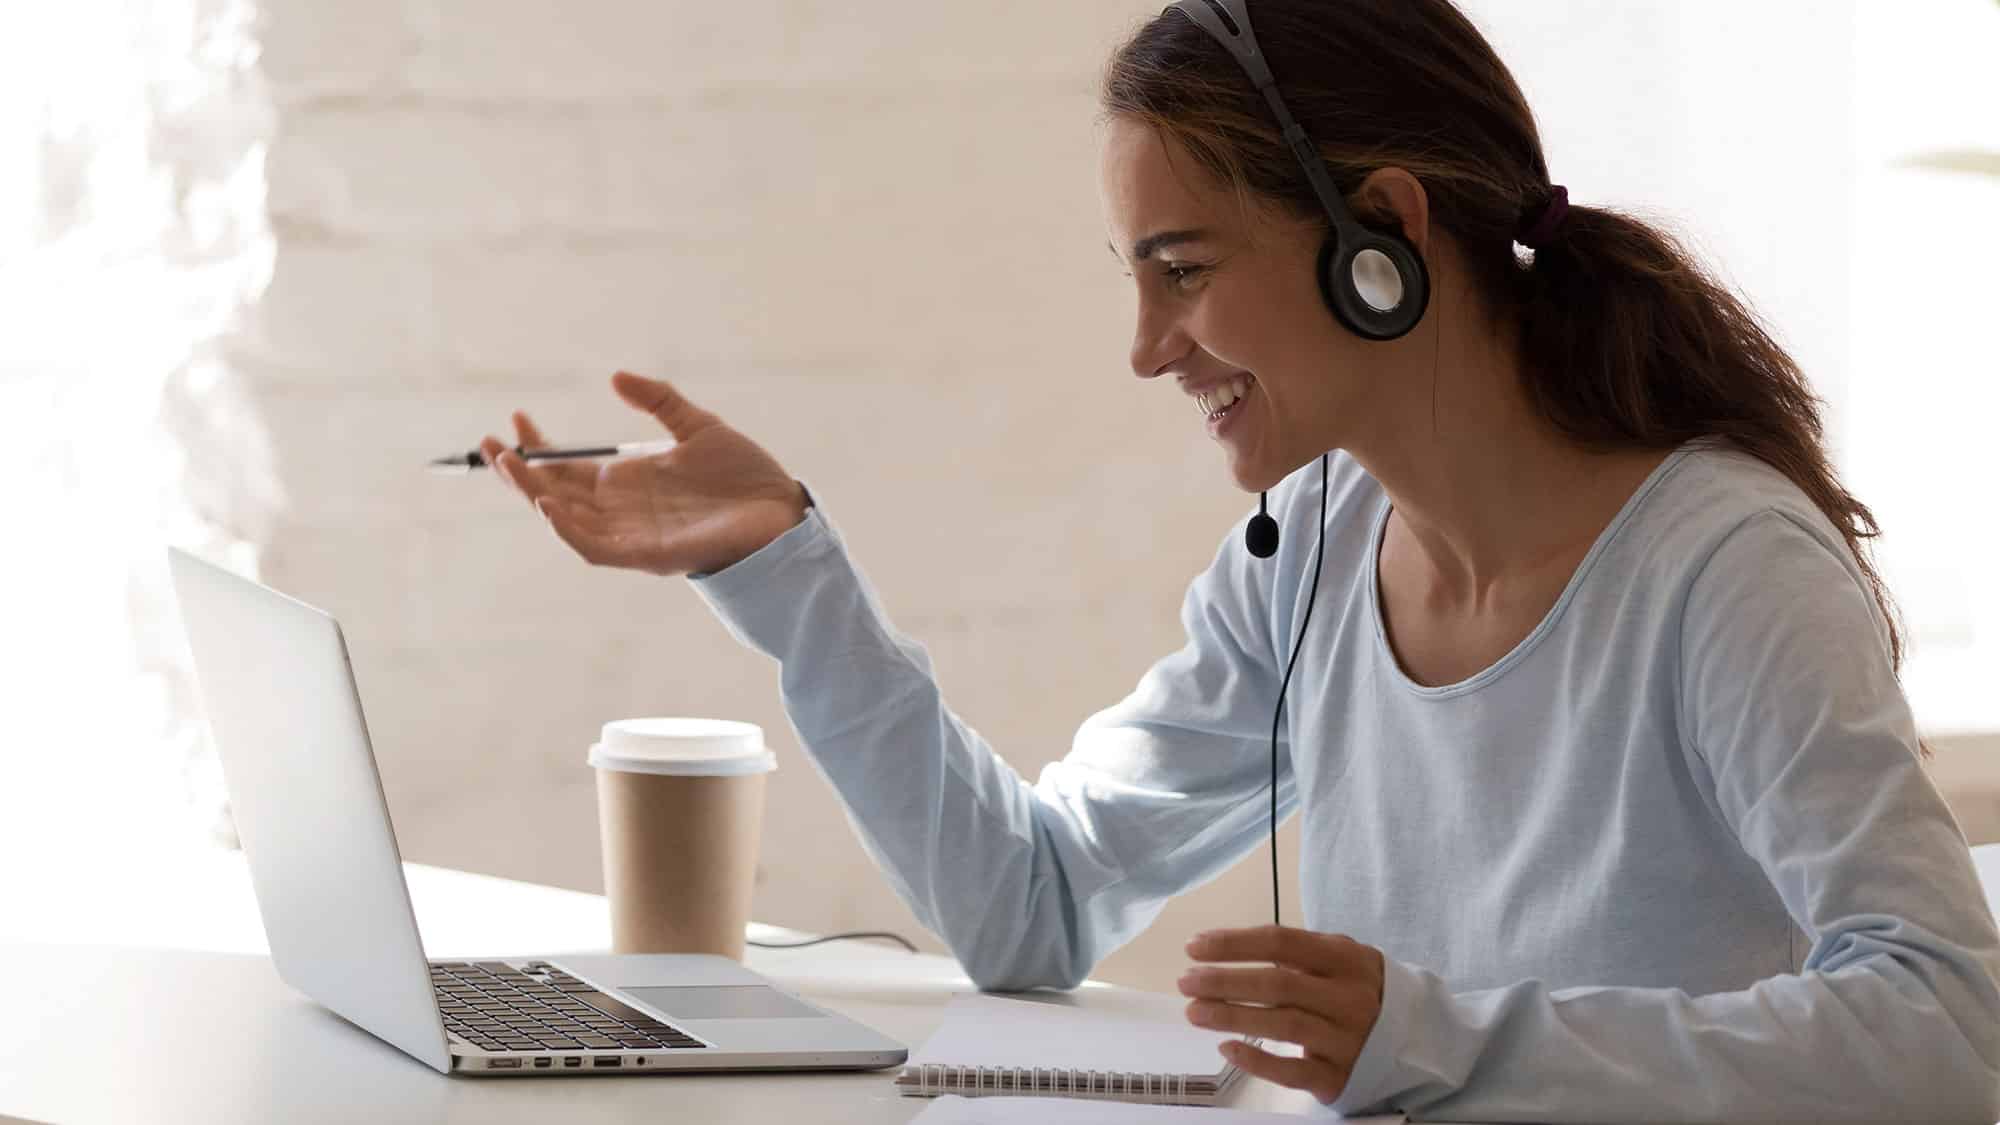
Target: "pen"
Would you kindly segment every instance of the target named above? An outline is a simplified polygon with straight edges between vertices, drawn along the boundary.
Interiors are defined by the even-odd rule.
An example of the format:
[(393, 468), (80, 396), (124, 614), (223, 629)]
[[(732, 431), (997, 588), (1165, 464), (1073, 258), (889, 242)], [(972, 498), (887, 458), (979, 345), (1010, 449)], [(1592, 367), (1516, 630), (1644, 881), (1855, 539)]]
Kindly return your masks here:
[[(518, 446), (513, 450), (524, 461), (559, 460), (644, 454), (664, 452), (673, 448), (678, 443), (672, 439), (647, 442), (631, 442), (608, 446), (561, 448), (554, 447), (530, 449)], [(464, 473), (476, 469), (489, 467), (481, 451), (475, 449), (467, 453), (438, 458), (428, 463), (432, 472), (451, 473)]]

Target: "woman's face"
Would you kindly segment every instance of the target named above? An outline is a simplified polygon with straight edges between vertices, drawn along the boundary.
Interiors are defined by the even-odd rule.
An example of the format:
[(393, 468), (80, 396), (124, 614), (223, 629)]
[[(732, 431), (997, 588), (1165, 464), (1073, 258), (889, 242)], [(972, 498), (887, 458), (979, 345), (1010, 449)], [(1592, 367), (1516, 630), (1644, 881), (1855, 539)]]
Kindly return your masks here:
[[(1139, 302), (1130, 366), (1141, 379), (1173, 373), (1181, 391), (1202, 390), (1241, 372), (1252, 376), (1247, 395), (1233, 410), (1218, 436), (1234, 478), (1245, 491), (1264, 491), (1370, 423), (1372, 381), (1360, 340), (1343, 330), (1322, 302), (1315, 275), (1324, 224), (1298, 221), (1269, 211), (1243, 215), (1232, 193), (1206, 176), (1185, 150), (1144, 124), (1114, 115), (1101, 150), (1101, 191), (1112, 248), (1134, 279)], [(1189, 423), (1209, 427), (1196, 399), (1189, 397)], [(1377, 366), (1386, 358), (1379, 351), (1367, 359)]]

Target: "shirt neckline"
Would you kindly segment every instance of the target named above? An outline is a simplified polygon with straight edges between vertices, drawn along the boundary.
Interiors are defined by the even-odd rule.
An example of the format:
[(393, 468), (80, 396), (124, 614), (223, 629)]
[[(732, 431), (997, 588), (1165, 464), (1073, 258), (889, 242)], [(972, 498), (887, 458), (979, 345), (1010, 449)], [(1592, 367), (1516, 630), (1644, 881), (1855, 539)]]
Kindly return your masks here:
[(1385, 489), (1380, 497), (1366, 558), (1366, 595), (1373, 626), (1377, 659), (1391, 678), (1409, 693), (1423, 698), (1442, 699), (1472, 692), (1495, 680), (1520, 661), (1549, 633), (1583, 584), (1597, 560), (1654, 489), (1700, 442), (1699, 438), (1679, 446), (1653, 469), (1596, 539), (1557, 600), (1534, 629), (1494, 664), (1457, 683), (1433, 686), (1419, 684), (1405, 673), (1388, 642), (1378, 587), (1379, 558), (1387, 520), (1394, 504)]

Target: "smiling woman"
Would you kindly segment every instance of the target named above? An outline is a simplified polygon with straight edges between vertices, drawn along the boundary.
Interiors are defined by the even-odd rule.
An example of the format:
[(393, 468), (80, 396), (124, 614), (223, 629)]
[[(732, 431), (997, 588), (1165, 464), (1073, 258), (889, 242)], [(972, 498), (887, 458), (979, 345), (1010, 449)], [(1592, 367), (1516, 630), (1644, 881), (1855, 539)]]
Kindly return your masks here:
[[(1814, 945), (1803, 967), (1828, 972), (1847, 925), (1779, 880), (1790, 841), (1751, 828), (1751, 807), (1785, 804), (1774, 768), (1834, 771), (1866, 759), (1874, 786), (1898, 777), (1914, 803), (1879, 822), (1888, 839), (1928, 822), (1933, 853), (1901, 857), (1949, 873), (1968, 944), (1927, 949), (1975, 982), (1936, 1034), (1966, 1061), (1956, 1112), (1984, 1121), (2000, 1099), (1993, 934), (1966, 889), (1963, 841), (1914, 759), (1929, 755), (1894, 682), (1904, 651), (1890, 598), (1861, 541), (1878, 533), (1868, 509), (1839, 485), (1822, 444), (1820, 405), (1799, 368), (1742, 304), (1664, 233), (1609, 209), (1575, 208), (1548, 176), (1534, 122), (1513, 80), (1451, 3), (1320, 5), (1288, 0), (1245, 0), (1184, 0), (1123, 43), (1106, 71), (1103, 194), (1114, 247), (1128, 240), (1139, 303), (1131, 366), (1141, 379), (1173, 372), (1193, 390), (1254, 374), (1262, 397), (1242, 419), (1209, 417), (1241, 486), (1266, 490), (1326, 449), (1346, 452), (1348, 494), (1318, 531), (1361, 524), (1359, 569), (1336, 548), (1333, 590), (1360, 587), (1359, 616), (1373, 616), (1391, 681), (1439, 702), (1432, 717), (1385, 722), (1393, 707), (1345, 714), (1351, 725), (1443, 747), (1456, 723), (1441, 701), (1463, 697), (1533, 706), (1534, 651), (1559, 623), (1594, 642), (1593, 690), (1687, 700), (1664, 719), (1711, 805), (1683, 822), (1633, 820), (1597, 844), (1625, 849), (1647, 835), (1687, 863), (1708, 846), (1725, 862), (1754, 858), (1763, 868), (1743, 886), (1680, 899), (1690, 912), (1775, 889)], [(1550, 831), (1572, 846), (1585, 808), (1628, 801), (1664, 746), (1634, 738), (1622, 784), (1471, 851), (1406, 839), (1373, 817), (1335, 827), (1308, 812), (1307, 851), (1375, 872), (1373, 892), (1305, 888), (1315, 928), (1368, 934), (1457, 974), (1385, 971), (1376, 948), (1267, 934), (1253, 945), (1274, 970), (1193, 973), (1182, 981), (1196, 1023), (1302, 1043), (1302, 1060), (1246, 1048), (1230, 1056), (1252, 1072), (1313, 1090), (1345, 1112), (1380, 1104), (1476, 1117), (1876, 1116), (1928, 1103), (1935, 1089), (1906, 1083), (1889, 1103), (1786, 1104), (1776, 1073), (1815, 1070), (1832, 1024), (1859, 1002), (1896, 1021), (1894, 992), (1816, 998), (1817, 977), (1714, 974), (1650, 953), (1582, 973), (1581, 936), (1669, 932), (1632, 911), (1586, 925), (1533, 877), (1473, 880), (1521, 913), (1537, 954), (1511, 957), (1410, 931), (1406, 905), (1385, 888), (1435, 883), (1448, 855), (1545, 854), (1522, 843)], [(1324, 281), (1348, 209), (1416, 246), (1440, 279), (1436, 313), (1408, 340), (1356, 332)], [(1293, 759), (1300, 778), (1323, 772), (1422, 809), (1421, 794), (1547, 805), (1536, 786), (1510, 794), (1473, 773), (1356, 761), (1362, 741), (1323, 734), (1336, 767)], [(1713, 995), (1713, 1060), (1682, 1013), (1627, 992), (1598, 1012), (1533, 981), (1604, 985), (1643, 980)], [(1675, 1110), (1669, 1090), (1727, 1052), (1740, 1066), (1744, 1037), (1759, 1042), (1767, 1080), (1713, 1091), (1705, 1108)], [(1695, 490), (1727, 515), (1710, 533), (1681, 537), (1654, 530)], [(1635, 1057), (1678, 1059), (1649, 1073), (1612, 1063), (1598, 1102), (1589, 1076), (1605, 1042), (1649, 1042)], [(1676, 605), (1679, 635), (1643, 640), (1629, 626), (1634, 600)], [(1577, 865), (1555, 847), (1542, 870), (1585, 869), (1611, 888), (1646, 886), (1642, 867)], [(1816, 1006), (1815, 1032), (1802, 1036), (1734, 1006)], [(1460, 734), (1515, 745), (1546, 745), (1550, 729), (1482, 723)], [(1567, 790), (1594, 771), (1554, 747), (1531, 756)], [(1784, 817), (1852, 818), (1800, 788)], [(1696, 846), (1689, 833), (1719, 803), (1733, 835)], [(1869, 698), (1833, 733), (1817, 718), (1850, 690)], [(1337, 638), (1328, 656), (1338, 701), (1352, 672)], [(1664, 680), (1645, 647), (1663, 645), (1686, 663)], [(1823, 650), (1842, 635), (1872, 657), (1852, 664)], [(1876, 1062), (1867, 1040), (1840, 1045), (1857, 1067)], [(1524, 981), (1505, 1001), (1468, 986)], [(1539, 693), (1552, 705), (1571, 689), (1557, 673)], [(1321, 586), (1316, 562), (1294, 656)], [(1540, 1066), (1568, 1081), (1559, 1093), (1534, 1084)], [(1777, 691), (1744, 709), (1743, 681)], [(1337, 1001), (1308, 984), (1330, 980), (1352, 989)], [(1222, 937), (1192, 942), (1189, 955), (1209, 959)], [(1908, 904), (1913, 916), (1952, 907), (1933, 898)], [(1273, 720), (1272, 832), (1280, 781)], [(1605, 595), (1621, 603), (1613, 617), (1590, 608)]]
[[(1879, 532), (1867, 507), (1841, 487), (1824, 448), (1820, 403), (1794, 361), (1762, 330), (1756, 317), (1667, 234), (1609, 208), (1573, 206), (1549, 179), (1531, 111), (1477, 30), (1450, 4), (1358, 5), (1369, 17), (1329, 21), (1319, 5), (1267, 0), (1255, 9), (1256, 27), (1327, 172), (1367, 223), (1411, 237), (1448, 267), (1459, 299), (1455, 366), (1481, 364), (1566, 444), (1593, 452), (1668, 451), (1697, 436), (1719, 435), (1786, 474), (1839, 530), (1887, 617), (1893, 661), (1900, 665), (1904, 649), (1891, 597), (1862, 545)], [(1106, 146), (1106, 201), (1116, 216), (1209, 216), (1224, 232), (1180, 229), (1140, 237), (1131, 245), (1134, 267), (1168, 247), (1197, 252), (1187, 260), (1165, 259), (1141, 286), (1142, 311), (1133, 363), (1141, 377), (1198, 366), (1217, 339), (1197, 349), (1186, 332), (1149, 335), (1147, 296), (1185, 297), (1186, 279), (1213, 272), (1206, 259), (1220, 257), (1263, 314), (1250, 319), (1188, 300), (1210, 323), (1265, 342), (1285, 366), (1307, 365), (1291, 423), (1304, 432), (1257, 470), (1238, 471), (1238, 483), (1269, 482), (1327, 448), (1357, 449), (1351, 435), (1363, 426), (1390, 433), (1368, 402), (1341, 401), (1356, 380), (1438, 388), (1413, 348), (1389, 354), (1346, 336), (1310, 306), (1323, 208), (1266, 105), (1226, 53), (1178, 15), (1153, 21), (1114, 55), (1102, 91), (1113, 140)], [(1564, 215), (1526, 262), (1513, 246), (1560, 199)], [(1266, 376), (1274, 404), (1285, 406), (1276, 377)], [(1438, 347), (1440, 329), (1418, 345)]]
[(1283, 817), (1301, 817), (1299, 925), (1201, 934), (1187, 945), (1190, 1022), (1300, 1046), (1296, 1055), (1231, 1044), (1231, 1062), (1352, 1114), (1383, 1109), (1461, 1121), (1991, 1120), (2000, 1115), (2000, 947), (1962, 836), (1923, 768), (1887, 596), (1861, 548), (1872, 521), (1832, 475), (1807, 381), (1746, 308), (1664, 233), (1606, 207), (1574, 206), (1549, 178), (1534, 119), (1507, 68), (1454, 3), (1435, 0), (1180, 0), (1119, 45), (1105, 73), (1100, 187), (1110, 242), (1137, 295), (1129, 361), (1138, 380), (1173, 375), (1212, 431), (1239, 488), (1267, 493), (1262, 512), (1232, 528), (1180, 607), (1187, 643), (1154, 663), (1125, 698), (1083, 720), (1065, 756), (1028, 783), (946, 704), (924, 648), (895, 629), (826, 510), (771, 455), (666, 383), (621, 373), (614, 389), (677, 437), (672, 451), (596, 471), (528, 466), (491, 437), (482, 448), (562, 539), (592, 563), (684, 575), (737, 639), (778, 661), (787, 716), (895, 889), (984, 989), (1072, 988), (1163, 910), (1258, 848)]

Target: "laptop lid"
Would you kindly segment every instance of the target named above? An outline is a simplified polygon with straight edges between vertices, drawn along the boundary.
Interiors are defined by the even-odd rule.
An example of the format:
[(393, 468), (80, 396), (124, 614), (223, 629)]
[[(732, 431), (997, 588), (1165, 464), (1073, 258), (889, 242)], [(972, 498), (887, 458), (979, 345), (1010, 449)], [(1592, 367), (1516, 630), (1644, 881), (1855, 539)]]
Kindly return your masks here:
[(275, 967), (289, 986), (443, 1073), (450, 1073), (450, 1054), (340, 625), (325, 612), (170, 546), (168, 561), (204, 701)]

